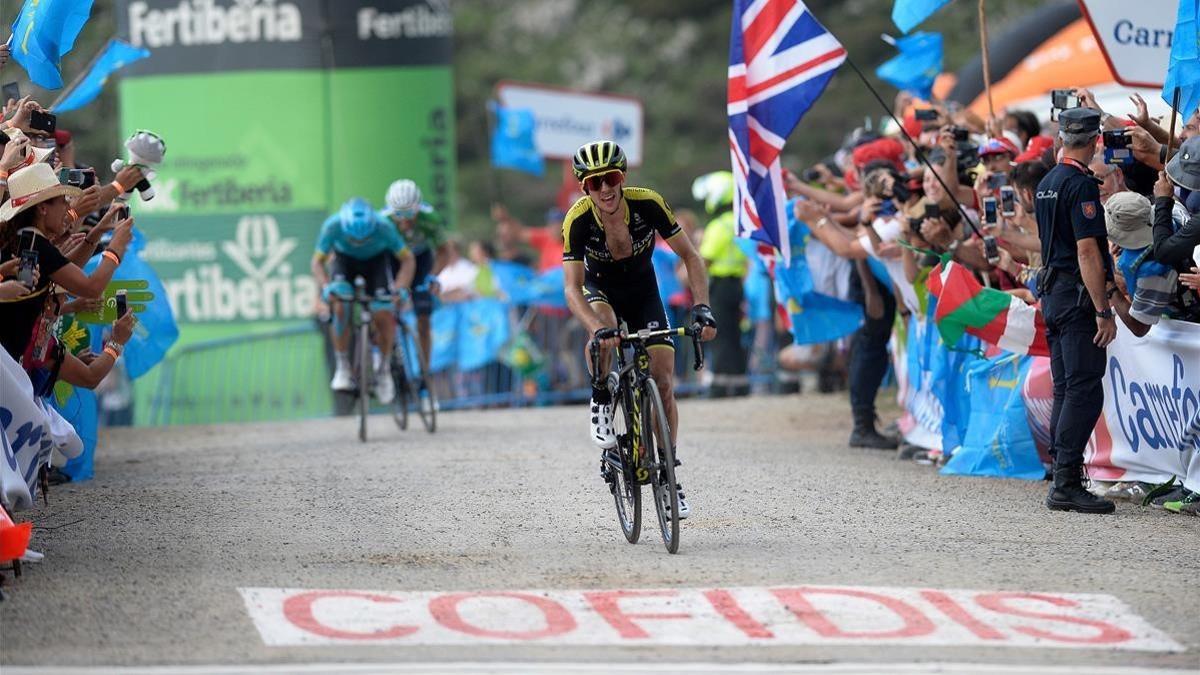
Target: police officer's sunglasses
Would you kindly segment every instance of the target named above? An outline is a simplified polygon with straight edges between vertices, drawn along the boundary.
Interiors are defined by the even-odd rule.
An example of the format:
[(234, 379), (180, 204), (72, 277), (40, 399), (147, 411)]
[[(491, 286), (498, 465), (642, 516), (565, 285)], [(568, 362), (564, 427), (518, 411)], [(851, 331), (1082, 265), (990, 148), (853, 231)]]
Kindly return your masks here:
[(603, 185), (607, 185), (611, 187), (615, 187), (620, 184), (623, 179), (624, 175), (622, 171), (615, 169), (599, 174), (589, 176), (583, 180), (585, 190), (590, 191), (597, 191), (601, 190)]

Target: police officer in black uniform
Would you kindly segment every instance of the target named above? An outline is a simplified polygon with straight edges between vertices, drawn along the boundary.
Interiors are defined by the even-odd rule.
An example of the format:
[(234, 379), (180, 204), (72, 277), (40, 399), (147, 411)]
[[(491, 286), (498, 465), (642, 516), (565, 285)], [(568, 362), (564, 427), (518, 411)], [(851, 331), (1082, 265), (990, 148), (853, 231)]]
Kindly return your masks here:
[(1083, 451), (1103, 409), (1102, 381), (1106, 366), (1106, 348), (1117, 333), (1110, 298), (1115, 288), (1112, 281), (1112, 262), (1108, 251), (1104, 213), (1100, 203), (1099, 183), (1088, 167), (1094, 156), (1101, 122), (1099, 111), (1082, 107), (1062, 111), (1059, 120), (1064, 159), (1038, 184), (1035, 206), (1044, 270), (1039, 286), (1051, 355), (1054, 398), (1050, 429), (1052, 437), (1053, 482), (1045, 503), (1050, 509), (1109, 514), (1116, 508), (1112, 502), (1094, 496), (1084, 488)]

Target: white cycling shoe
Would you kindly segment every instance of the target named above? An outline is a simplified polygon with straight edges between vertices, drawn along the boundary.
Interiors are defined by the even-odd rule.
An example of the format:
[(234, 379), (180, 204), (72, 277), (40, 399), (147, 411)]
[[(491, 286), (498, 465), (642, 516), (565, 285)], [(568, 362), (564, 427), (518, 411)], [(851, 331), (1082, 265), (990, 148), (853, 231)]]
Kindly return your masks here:
[[(677, 498), (679, 509), (679, 516), (680, 520), (687, 519), (690, 515), (691, 511), (688, 502), (686, 501), (684, 492), (681, 484), (677, 482)], [(664, 510), (669, 513), (670, 509), (669, 500), (664, 495)]]
[(395, 396), (394, 383), (390, 370), (386, 368), (382, 368), (376, 371), (374, 391), (375, 397), (381, 404), (388, 404), (392, 402)]
[(613, 411), (613, 404), (601, 404), (592, 399), (590, 410), (590, 436), (594, 444), (603, 449), (609, 449), (616, 446), (617, 440), (612, 421)]
[(338, 391), (354, 391), (353, 379), (348, 365), (338, 364), (330, 384), (331, 389)]

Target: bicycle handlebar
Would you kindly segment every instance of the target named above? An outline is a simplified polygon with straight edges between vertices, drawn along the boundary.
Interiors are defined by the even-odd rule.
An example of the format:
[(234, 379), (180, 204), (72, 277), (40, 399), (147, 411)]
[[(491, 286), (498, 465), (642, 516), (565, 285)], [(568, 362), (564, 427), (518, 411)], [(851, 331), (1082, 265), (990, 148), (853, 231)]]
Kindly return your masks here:
[[(694, 357), (693, 367), (697, 372), (704, 367), (704, 358), (700, 338), (702, 327), (697, 324), (692, 326), (658, 330), (643, 329), (632, 334), (622, 330), (617, 336), (622, 346), (628, 343), (639, 342), (643, 343), (650, 339), (667, 336), (691, 337), (693, 345)], [(589, 342), (588, 347), (593, 367), (593, 378), (598, 377), (599, 338), (593, 337)]]

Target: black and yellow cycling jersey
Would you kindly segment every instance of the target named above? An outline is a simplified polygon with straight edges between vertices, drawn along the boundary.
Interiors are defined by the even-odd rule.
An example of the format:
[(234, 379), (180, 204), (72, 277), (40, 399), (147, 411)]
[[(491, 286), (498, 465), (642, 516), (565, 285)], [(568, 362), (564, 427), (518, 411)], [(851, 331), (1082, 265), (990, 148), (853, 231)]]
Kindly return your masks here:
[(606, 291), (620, 290), (630, 283), (642, 286), (648, 281), (651, 285), (641, 290), (656, 290), (652, 261), (656, 233), (665, 240), (682, 232), (672, 212), (661, 195), (650, 189), (635, 187), (623, 187), (622, 196), (626, 206), (626, 220), (632, 245), (632, 255), (618, 260), (614, 259), (608, 247), (599, 212), (589, 196), (581, 197), (568, 212), (563, 223), (564, 262), (583, 262), (585, 266), (585, 279)]

